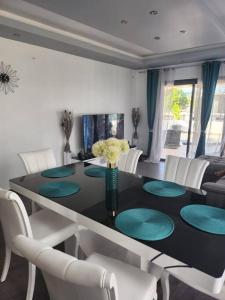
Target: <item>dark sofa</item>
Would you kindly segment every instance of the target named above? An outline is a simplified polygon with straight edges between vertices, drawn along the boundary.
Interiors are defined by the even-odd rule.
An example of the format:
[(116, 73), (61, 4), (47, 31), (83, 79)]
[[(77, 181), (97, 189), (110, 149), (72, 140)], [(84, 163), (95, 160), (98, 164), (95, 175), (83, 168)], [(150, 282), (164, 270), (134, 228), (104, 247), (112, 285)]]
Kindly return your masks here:
[(225, 208), (225, 176), (221, 177), (217, 176), (215, 173), (218, 171), (225, 170), (225, 157), (221, 157), (209, 156), (203, 155), (205, 156), (200, 156), (199, 159), (204, 159), (209, 161), (210, 163), (204, 175), (202, 185), (202, 189), (206, 191), (207, 193), (206, 199), (207, 203), (207, 204), (212, 205), (219, 207)]

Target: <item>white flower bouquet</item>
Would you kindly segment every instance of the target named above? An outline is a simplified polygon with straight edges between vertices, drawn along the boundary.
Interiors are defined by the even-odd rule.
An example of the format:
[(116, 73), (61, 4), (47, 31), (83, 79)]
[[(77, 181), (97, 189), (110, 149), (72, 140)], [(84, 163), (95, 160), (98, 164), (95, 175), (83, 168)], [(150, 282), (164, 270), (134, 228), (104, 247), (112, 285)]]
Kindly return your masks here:
[(106, 140), (101, 140), (92, 145), (92, 152), (94, 156), (99, 157), (104, 157), (107, 162), (108, 166), (108, 167), (112, 168), (116, 167), (117, 162), (121, 154), (128, 151), (129, 150), (129, 146), (128, 141), (124, 139), (110, 138)]

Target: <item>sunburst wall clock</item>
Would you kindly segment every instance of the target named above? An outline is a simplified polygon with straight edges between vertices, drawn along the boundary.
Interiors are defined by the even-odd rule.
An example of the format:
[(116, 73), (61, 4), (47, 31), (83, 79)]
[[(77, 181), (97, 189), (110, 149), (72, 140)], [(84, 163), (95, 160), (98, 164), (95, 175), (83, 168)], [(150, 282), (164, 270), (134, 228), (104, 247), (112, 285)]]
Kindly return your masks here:
[(6, 95), (10, 92), (14, 92), (14, 90), (17, 86), (18, 87), (17, 83), (19, 79), (17, 76), (17, 71), (13, 70), (11, 66), (12, 65), (7, 65), (2, 62), (1, 61), (0, 68), (0, 92), (2, 92), (6, 94)]

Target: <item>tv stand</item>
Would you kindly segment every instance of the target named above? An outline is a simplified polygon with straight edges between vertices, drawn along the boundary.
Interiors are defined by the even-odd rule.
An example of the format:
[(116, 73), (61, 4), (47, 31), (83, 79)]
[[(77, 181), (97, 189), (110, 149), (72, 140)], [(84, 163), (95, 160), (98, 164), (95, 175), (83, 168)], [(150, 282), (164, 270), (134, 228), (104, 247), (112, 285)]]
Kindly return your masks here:
[(94, 157), (92, 153), (93, 152), (89, 152), (85, 153), (81, 151), (82, 152), (79, 152), (76, 158), (77, 158), (81, 161), (90, 160), (88, 159), (93, 159)]

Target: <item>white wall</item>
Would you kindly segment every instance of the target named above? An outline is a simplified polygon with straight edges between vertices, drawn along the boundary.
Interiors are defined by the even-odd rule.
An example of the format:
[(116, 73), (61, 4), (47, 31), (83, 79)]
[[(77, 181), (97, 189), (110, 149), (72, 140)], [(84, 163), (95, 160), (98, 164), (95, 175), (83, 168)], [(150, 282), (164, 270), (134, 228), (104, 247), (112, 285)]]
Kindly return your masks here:
[(17, 156), (18, 152), (34, 150), (49, 147), (54, 148), (58, 164), (62, 164), (63, 135), (60, 126), (61, 113), (65, 109), (73, 110), (76, 120), (71, 139), (71, 150), (76, 153), (81, 149), (81, 130), (78, 116), (84, 114), (120, 112), (125, 114), (125, 137), (130, 139), (132, 131), (131, 114), (134, 93), (133, 91), (135, 79), (131, 70), (59, 52), (6, 39), (0, 38), (0, 44), (1, 60), (7, 64), (11, 64), (14, 69), (18, 71), (19, 85), (14, 94), (5, 95), (0, 92), (0, 118), (1, 122), (0, 131), (0, 187), (7, 187), (9, 177), (22, 176), (25, 172), (22, 164)]
[(138, 138), (139, 136), (138, 143), (138, 147), (144, 151), (145, 154), (147, 152), (148, 136), (148, 131), (147, 110), (147, 99), (146, 101), (147, 95), (147, 74), (145, 71), (143, 72), (136, 71), (135, 74), (135, 94), (134, 92), (135, 97), (133, 106), (135, 107), (139, 107), (141, 116), (140, 121), (138, 128)]

